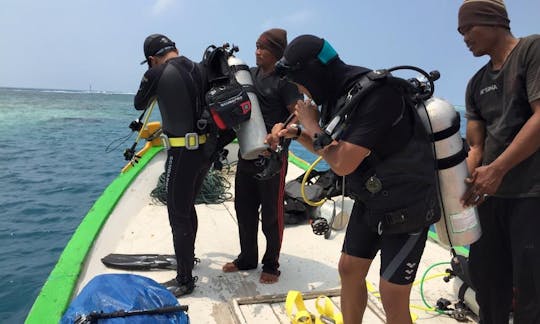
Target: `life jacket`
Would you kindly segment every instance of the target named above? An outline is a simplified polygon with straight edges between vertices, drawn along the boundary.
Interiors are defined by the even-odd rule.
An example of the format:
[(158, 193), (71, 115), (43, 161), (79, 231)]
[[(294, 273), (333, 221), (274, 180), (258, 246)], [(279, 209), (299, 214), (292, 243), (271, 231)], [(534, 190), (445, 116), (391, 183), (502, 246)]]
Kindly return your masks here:
[[(409, 109), (412, 120), (413, 133), (407, 144), (402, 148), (383, 159), (378, 158), (377, 152), (373, 151), (362, 163), (367, 165), (367, 170), (360, 175), (347, 176), (346, 190), (351, 197), (362, 204), (364, 209), (363, 214), (369, 226), (381, 233), (392, 234), (414, 232), (438, 221), (441, 216), (438, 191), (436, 161), (431, 140), (417, 112), (417, 107), (404, 89), (400, 89), (404, 99), (404, 109)], [(405, 122), (404, 118), (396, 123)], [(376, 87), (366, 87), (372, 90)]]

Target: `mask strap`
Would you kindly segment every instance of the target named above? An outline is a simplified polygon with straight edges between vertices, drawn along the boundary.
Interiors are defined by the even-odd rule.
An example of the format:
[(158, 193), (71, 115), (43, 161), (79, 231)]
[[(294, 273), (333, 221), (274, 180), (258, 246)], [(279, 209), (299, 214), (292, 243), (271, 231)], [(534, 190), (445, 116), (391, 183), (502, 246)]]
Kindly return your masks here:
[(338, 55), (334, 48), (325, 40), (322, 48), (318, 55), (318, 59), (324, 64), (326, 64), (336, 57), (338, 56)]

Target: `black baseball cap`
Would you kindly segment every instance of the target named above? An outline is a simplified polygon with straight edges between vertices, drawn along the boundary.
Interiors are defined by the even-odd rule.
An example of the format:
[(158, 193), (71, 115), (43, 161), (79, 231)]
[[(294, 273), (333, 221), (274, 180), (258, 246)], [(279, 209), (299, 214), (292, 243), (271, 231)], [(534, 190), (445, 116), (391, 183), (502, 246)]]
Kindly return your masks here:
[(140, 63), (141, 65), (147, 63), (149, 56), (158, 56), (163, 54), (168, 51), (176, 48), (175, 43), (168, 38), (168, 37), (161, 34), (152, 34), (145, 39), (143, 49), (144, 47), (144, 54), (146, 59)]

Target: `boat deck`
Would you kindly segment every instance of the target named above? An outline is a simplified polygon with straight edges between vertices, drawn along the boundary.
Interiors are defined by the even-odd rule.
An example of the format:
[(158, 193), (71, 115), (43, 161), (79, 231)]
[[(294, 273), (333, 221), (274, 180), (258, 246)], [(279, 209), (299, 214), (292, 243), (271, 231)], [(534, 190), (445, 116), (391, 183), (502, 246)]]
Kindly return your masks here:
[[(259, 284), (260, 269), (223, 274), (221, 267), (236, 257), (239, 251), (238, 233), (233, 202), (229, 201), (217, 205), (196, 205), (199, 223), (195, 252), (202, 262), (194, 267), (194, 275), (198, 276), (197, 287), (192, 294), (179, 299), (180, 303), (190, 306), (188, 313), (192, 323), (290, 323), (285, 310), (284, 301), (288, 290), (297, 290), (303, 292), (308, 310), (315, 312), (314, 300), (321, 293), (330, 297), (339, 309), (339, 291), (340, 285), (337, 265), (345, 231), (333, 231), (330, 239), (314, 235), (309, 224), (285, 227), (280, 264), (281, 276), (277, 284)], [(163, 171), (165, 156), (162, 152), (145, 169), (148, 175), (138, 177), (127, 195), (120, 200), (94, 245), (77, 287), (77, 293), (93, 276), (104, 273), (123, 273), (127, 271), (106, 268), (99, 260), (110, 253), (141, 254), (174, 254), (171, 231), (169, 226), (166, 207), (152, 200), (148, 194), (155, 188), (159, 176)], [(434, 267), (424, 285), (425, 298), (433, 305), (441, 296), (455, 302), (452, 285), (443, 281), (441, 276), (449, 265)], [(368, 307), (364, 317), (364, 323), (384, 323), (384, 312), (377, 293), (379, 261), (377, 256), (367, 278), (370, 288)], [(455, 319), (422, 309), (423, 305), (419, 289), (420, 285), (415, 285), (411, 299), (413, 317), (417, 323), (456, 323)], [(418, 281), (427, 268), (435, 263), (449, 261), (450, 253), (436, 243), (428, 241), (417, 276)], [(141, 272), (130, 272), (152, 278), (158, 282), (164, 282), (174, 277), (175, 271), (156, 270)], [(289, 168), (288, 179), (293, 179), (304, 172), (291, 164)], [(264, 236), (259, 230), (259, 247), (261, 256), (265, 245)]]

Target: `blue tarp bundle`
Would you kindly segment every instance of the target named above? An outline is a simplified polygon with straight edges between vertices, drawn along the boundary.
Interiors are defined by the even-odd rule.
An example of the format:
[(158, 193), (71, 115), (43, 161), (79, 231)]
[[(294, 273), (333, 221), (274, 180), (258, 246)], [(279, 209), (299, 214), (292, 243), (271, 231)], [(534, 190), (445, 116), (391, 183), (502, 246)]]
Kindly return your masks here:
[[(77, 319), (95, 312), (110, 313), (120, 311), (145, 311), (180, 305), (174, 295), (161, 285), (149, 278), (137, 275), (127, 274), (102, 274), (92, 279), (72, 302), (59, 323), (66, 324), (73, 324)], [(172, 313), (121, 317), (110, 319), (100, 319), (99, 323), (115, 324), (126, 323), (174, 323), (189, 324), (189, 318), (183, 310)]]

